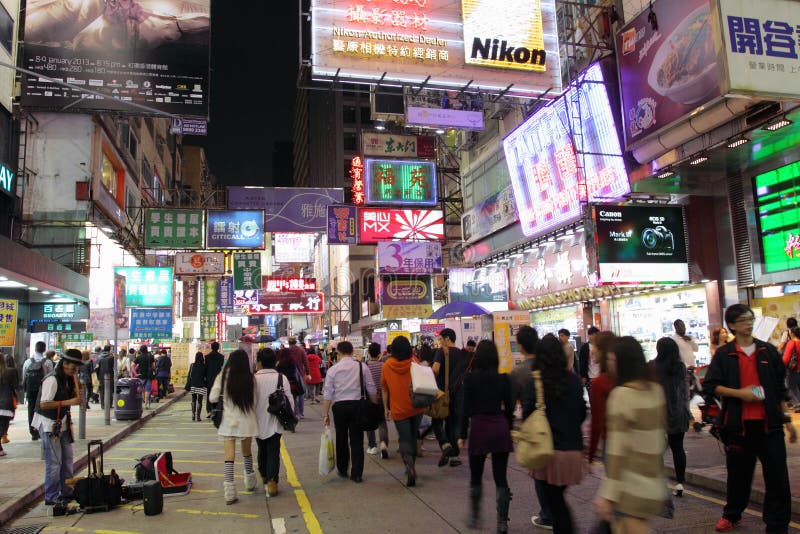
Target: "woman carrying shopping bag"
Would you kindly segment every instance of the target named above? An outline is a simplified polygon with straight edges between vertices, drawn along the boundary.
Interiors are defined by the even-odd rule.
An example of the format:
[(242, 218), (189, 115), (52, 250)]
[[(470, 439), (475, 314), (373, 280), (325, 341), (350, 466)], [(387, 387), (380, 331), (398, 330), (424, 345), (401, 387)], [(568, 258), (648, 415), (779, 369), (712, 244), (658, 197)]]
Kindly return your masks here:
[(250, 365), (248, 354), (243, 350), (234, 350), (229, 356), (221, 373), (217, 375), (209, 396), (209, 401), (215, 403), (222, 401), (223, 411), (218, 433), (224, 444), (224, 496), (226, 504), (234, 504), (238, 499), (234, 478), (234, 467), (236, 442), (240, 441), (244, 464), (244, 486), (247, 491), (251, 491), (255, 488), (256, 482), (251, 449), (253, 437), (258, 434), (258, 426), (255, 409), (255, 381)]

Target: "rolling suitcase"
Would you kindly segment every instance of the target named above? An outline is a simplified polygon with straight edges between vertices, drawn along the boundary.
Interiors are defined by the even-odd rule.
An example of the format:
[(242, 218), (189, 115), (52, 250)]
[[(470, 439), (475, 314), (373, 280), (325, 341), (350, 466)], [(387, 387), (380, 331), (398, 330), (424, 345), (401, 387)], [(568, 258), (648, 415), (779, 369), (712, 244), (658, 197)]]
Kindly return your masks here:
[(153, 480), (142, 483), (143, 493), (143, 499), (144, 513), (148, 516), (157, 515), (161, 513), (163, 509), (163, 489), (161, 485), (158, 481)]
[[(108, 476), (104, 474), (103, 457), (103, 445), (101, 440), (93, 440), (88, 443), (87, 447), (89, 462), (88, 460), (87, 476), (77, 481), (74, 488), (74, 495), (82, 510), (87, 513), (110, 510), (112, 507), (120, 504), (122, 495), (122, 482), (113, 468)], [(99, 454), (92, 456), (92, 446), (98, 446)], [(97, 457), (99, 457), (100, 463), (99, 471), (97, 465)]]

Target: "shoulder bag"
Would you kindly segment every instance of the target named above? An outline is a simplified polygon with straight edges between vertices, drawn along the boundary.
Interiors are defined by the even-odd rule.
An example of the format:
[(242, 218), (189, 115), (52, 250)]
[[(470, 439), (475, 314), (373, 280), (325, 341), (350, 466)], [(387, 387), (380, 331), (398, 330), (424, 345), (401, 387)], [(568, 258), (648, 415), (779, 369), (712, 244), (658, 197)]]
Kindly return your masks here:
[(439, 390), (435, 399), (429, 407), (427, 407), (424, 413), (434, 419), (443, 419), (448, 417), (450, 412), (449, 408), (450, 404), (449, 377), (449, 362), (450, 360), (449, 351), (443, 351), (445, 364), (444, 369), (445, 374), (444, 385), (444, 391)]
[(283, 387), (283, 375), (278, 372), (278, 383), (275, 391), (268, 396), (268, 406), (267, 410), (270, 414), (274, 415), (285, 430), (294, 431), (298, 422), (295, 416), (288, 398)]
[(361, 397), (358, 402), (356, 414), (356, 422), (359, 428), (363, 431), (373, 431), (377, 429), (380, 424), (384, 419), (384, 414), (381, 405), (372, 402), (368, 397), (363, 375), (363, 366), (360, 362), (356, 362), (359, 369), (359, 377), (360, 381)]
[(542, 469), (554, 455), (552, 432), (546, 414), (546, 407), (540, 370), (534, 370), (532, 374), (536, 392), (536, 409), (525, 419), (519, 431), (512, 432), (512, 437), (517, 444), (516, 451), (516, 458), (519, 465), (530, 470)]
[(221, 385), (220, 396), (218, 400), (215, 404), (211, 415), (214, 426), (218, 429), (220, 427), (223, 417), (224, 403), (225, 379), (225, 375), (223, 371), (223, 375), (221, 379)]
[(188, 392), (191, 388), (191, 381), (193, 365), (195, 365), (192, 363), (187, 374), (186, 383), (184, 389)]

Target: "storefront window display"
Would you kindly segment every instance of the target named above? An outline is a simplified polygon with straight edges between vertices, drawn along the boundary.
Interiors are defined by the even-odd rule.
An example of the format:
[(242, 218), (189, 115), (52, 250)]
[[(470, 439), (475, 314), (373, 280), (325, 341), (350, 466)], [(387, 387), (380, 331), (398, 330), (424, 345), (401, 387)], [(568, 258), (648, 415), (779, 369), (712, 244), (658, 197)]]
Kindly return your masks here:
[(556, 335), (560, 329), (567, 329), (574, 334), (579, 332), (578, 319), (580, 308), (576, 305), (571, 305), (563, 307), (549, 310), (538, 311), (531, 314), (531, 323), (541, 337), (549, 333)]
[(655, 291), (637, 295), (633, 295), (612, 299), (610, 308), (613, 331), (620, 335), (631, 335), (641, 342), (648, 360), (656, 357), (656, 340), (674, 333), (673, 322), (677, 319), (682, 319), (686, 325), (687, 335), (693, 337), (699, 348), (696, 357), (696, 365), (707, 365), (710, 361), (708, 325), (709, 321), (707, 299), (704, 286), (692, 286), (678, 289)]

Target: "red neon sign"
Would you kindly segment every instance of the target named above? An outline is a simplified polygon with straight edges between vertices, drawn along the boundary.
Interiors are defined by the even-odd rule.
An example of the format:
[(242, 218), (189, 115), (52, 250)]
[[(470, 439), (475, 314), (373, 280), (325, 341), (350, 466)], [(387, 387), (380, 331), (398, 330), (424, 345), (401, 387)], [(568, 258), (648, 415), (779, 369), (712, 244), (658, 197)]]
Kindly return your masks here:
[(355, 156), (352, 160), (350, 174), (352, 181), (352, 193), (353, 203), (357, 205), (363, 205), (365, 201), (364, 176), (364, 166), (362, 158), (359, 156)]
[(274, 278), (262, 277), (262, 290), (267, 293), (307, 292), (317, 292), (316, 278)]
[(259, 302), (249, 304), (243, 307), (246, 314), (251, 315), (270, 315), (293, 314), (320, 314), (324, 313), (324, 294), (319, 292), (302, 294), (298, 293), (270, 294), (259, 293)]

